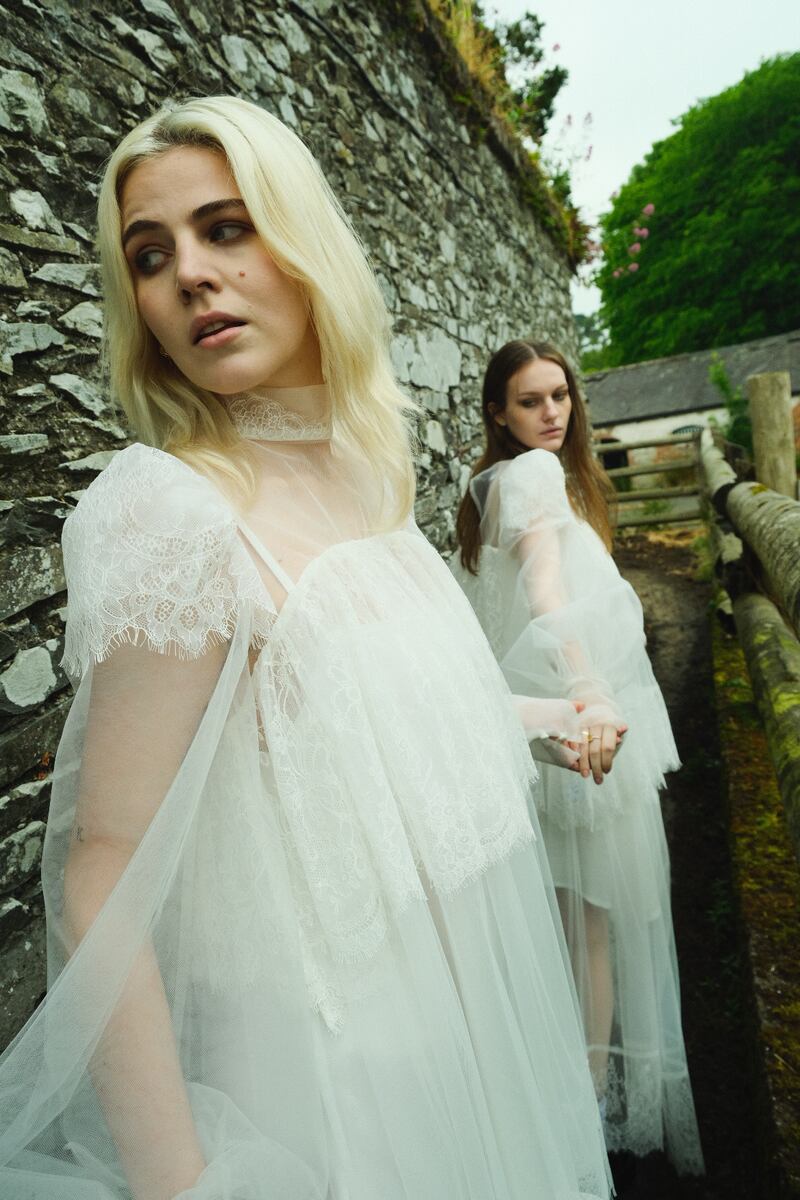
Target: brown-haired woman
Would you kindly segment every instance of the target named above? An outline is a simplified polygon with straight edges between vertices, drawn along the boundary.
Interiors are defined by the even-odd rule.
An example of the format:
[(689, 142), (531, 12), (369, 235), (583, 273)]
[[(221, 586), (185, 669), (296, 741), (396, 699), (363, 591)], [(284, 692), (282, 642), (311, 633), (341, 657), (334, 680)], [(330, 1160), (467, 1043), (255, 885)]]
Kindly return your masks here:
[(592, 455), (586, 411), (573, 372), (561, 351), (548, 343), (517, 339), (500, 348), (488, 364), (483, 386), (484, 452), (475, 466), (456, 521), (460, 548), (451, 565), (480, 619), (513, 692), (521, 695), (562, 697), (583, 702), (583, 742), (579, 774), (543, 765), (538, 814), (554, 879), (583, 1015), (589, 1058), (610, 1150), (641, 1155), (665, 1147), (680, 1171), (701, 1172), (703, 1166), (681, 1026), (679, 987), (669, 899), (669, 863), (658, 796), (665, 772), (679, 765), (665, 706), (646, 654), (641, 605), (610, 557), (609, 481)]

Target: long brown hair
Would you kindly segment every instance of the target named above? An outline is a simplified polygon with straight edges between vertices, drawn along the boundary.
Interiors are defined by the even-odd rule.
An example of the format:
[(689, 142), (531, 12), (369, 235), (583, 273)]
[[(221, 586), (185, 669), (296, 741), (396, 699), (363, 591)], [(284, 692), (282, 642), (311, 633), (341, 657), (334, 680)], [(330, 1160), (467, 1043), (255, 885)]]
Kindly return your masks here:
[[(529, 449), (515, 438), (507, 426), (499, 424), (493, 416), (506, 408), (508, 381), (528, 362), (538, 359), (546, 359), (560, 366), (564, 372), (572, 405), (570, 419), (559, 456), (565, 471), (569, 499), (575, 512), (592, 526), (609, 550), (612, 544), (612, 527), (609, 512), (609, 502), (614, 489), (605, 471), (591, 451), (589, 425), (585, 406), (573, 371), (562, 352), (551, 343), (520, 339), (507, 343), (492, 356), (487, 367), (482, 388), (482, 415), (486, 438), (485, 450), (472, 469), (471, 478), (500, 461), (513, 458)], [(479, 512), (468, 488), (457, 514), (456, 529), (463, 567), (477, 575), (481, 545)]]

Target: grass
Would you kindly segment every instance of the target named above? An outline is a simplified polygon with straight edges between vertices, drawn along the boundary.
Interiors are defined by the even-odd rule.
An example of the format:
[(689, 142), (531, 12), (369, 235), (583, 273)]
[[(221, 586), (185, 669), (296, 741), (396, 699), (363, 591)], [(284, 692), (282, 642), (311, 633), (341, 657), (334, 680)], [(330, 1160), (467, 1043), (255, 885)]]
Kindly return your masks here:
[(527, 148), (514, 119), (515, 99), (505, 73), (503, 50), (495, 35), (478, 16), (473, 0), (425, 0), (483, 95), (486, 106), (527, 158), (533, 179), (525, 187), (528, 201), (547, 230), (564, 251), (573, 269), (590, 257), (589, 237), (590, 228), (582, 219), (576, 207), (562, 198), (542, 165), (538, 150)]
[(436, 14), (465, 63), (471, 74), (494, 100), (494, 107), (498, 116), (503, 116), (500, 98), (508, 89), (496, 42), (491, 33), (476, 17), (472, 0), (428, 0), (432, 11)]

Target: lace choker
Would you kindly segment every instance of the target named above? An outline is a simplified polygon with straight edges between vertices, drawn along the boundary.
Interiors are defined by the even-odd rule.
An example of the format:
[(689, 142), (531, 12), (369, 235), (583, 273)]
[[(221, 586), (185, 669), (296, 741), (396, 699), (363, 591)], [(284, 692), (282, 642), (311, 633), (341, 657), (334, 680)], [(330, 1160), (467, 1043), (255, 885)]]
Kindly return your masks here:
[(332, 427), (329, 394), (327, 384), (301, 387), (267, 389), (257, 392), (247, 392), (231, 397), (227, 402), (227, 412), (232, 423), (243, 438), (262, 441), (325, 441), (331, 439)]

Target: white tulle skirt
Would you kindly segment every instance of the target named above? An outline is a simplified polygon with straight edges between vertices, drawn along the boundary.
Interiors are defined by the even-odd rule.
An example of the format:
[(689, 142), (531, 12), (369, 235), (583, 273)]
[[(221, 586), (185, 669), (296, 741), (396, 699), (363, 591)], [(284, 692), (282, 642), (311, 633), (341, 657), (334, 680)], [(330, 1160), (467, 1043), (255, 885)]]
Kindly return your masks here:
[[(93, 689), (112, 686), (125, 652), (85, 674), (57, 758), (44, 870), (50, 940), (49, 997), (0, 1061), (0, 1195), (5, 1200), (130, 1200), (131, 1193), (95, 1087), (108, 1052), (131, 1064), (138, 1051), (118, 1023), (141, 962), (156, 963), (206, 1169), (177, 1200), (608, 1200), (609, 1188), (602, 1129), (535, 804), (527, 802), (536, 774), (499, 671), (464, 599), (441, 561), (421, 539), (396, 534), (387, 544), (343, 546), (314, 567), (279, 618), (254, 670), (250, 668), (253, 622), (242, 616), (199, 724), (129, 862), (71, 958), (65, 952), (63, 880), (93, 725)], [(144, 1095), (116, 1089), (113, 1110), (131, 1160), (152, 1162), (154, 1150), (140, 1134), (139, 1105), (157, 1105), (162, 1079), (156, 1069)], [(157, 707), (161, 678), (175, 671), (191, 691), (204, 660), (182, 662), (141, 648)], [(369, 596), (358, 594), (352, 562), (365, 558), (371, 571)], [(144, 775), (155, 755), (135, 757)], [(337, 621), (319, 618), (327, 604)]]
[[(413, 904), (396, 926), (365, 981), (359, 973), (347, 1023), (339, 1033), (295, 1005), (289, 976), (278, 990), (231, 977), (224, 995), (186, 978), (182, 990), (182, 1053), (195, 1120), (209, 1166), (199, 1182), (179, 1200), (504, 1200), (592, 1200), (608, 1196), (597, 1104), (586, 1082), (579, 1037), (563, 1006), (571, 1004), (534, 846), (529, 844), (445, 901)], [(122, 1200), (130, 1195), (90, 1082), (85, 1077), (61, 1118), (0, 1171), (0, 1192), (5, 1200)]]
[(643, 1156), (654, 1150), (666, 1150), (680, 1172), (700, 1173), (703, 1165), (682, 1030), (679, 980), (671, 916), (669, 859), (657, 791), (639, 792), (634, 802), (610, 804), (611, 812), (593, 825), (571, 824), (548, 815), (548, 806), (563, 815), (570, 791), (573, 803), (580, 804), (580, 792), (590, 793), (587, 803), (597, 813), (602, 811), (604, 793), (626, 791), (625, 749), (602, 786), (576, 778), (566, 785), (554, 767), (542, 766), (543, 792), (541, 827), (561, 911), (582, 1012), (591, 1068), (603, 1114), (607, 1148)]
[[(581, 1009), (591, 1071), (602, 1110), (607, 1148), (641, 1155), (664, 1148), (680, 1171), (701, 1173), (703, 1164), (682, 1031), (679, 981), (671, 913), (669, 862), (659, 798), (666, 774), (680, 765), (665, 705), (646, 654), (641, 605), (592, 530), (571, 515), (567, 513), (538, 559), (524, 563), (517, 553), (483, 544), (478, 577), (468, 573), (455, 558), (451, 566), (480, 619), (512, 691), (525, 696), (568, 696), (586, 701), (582, 721), (620, 720), (630, 727), (602, 784), (543, 762), (535, 802), (559, 903)], [(536, 577), (551, 581), (558, 564), (558, 587), (540, 613), (534, 605)], [(606, 697), (604, 717), (592, 715), (597, 696)], [(522, 506), (529, 516), (538, 510)]]

